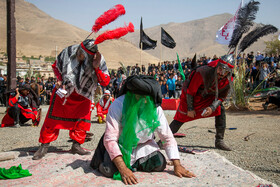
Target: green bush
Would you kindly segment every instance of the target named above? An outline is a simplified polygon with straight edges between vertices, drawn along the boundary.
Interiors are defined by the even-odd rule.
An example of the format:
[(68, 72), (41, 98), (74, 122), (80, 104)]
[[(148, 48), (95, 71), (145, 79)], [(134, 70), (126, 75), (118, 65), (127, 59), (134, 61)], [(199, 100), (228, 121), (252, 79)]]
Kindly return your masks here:
[(275, 39), (271, 41), (267, 41), (265, 42), (266, 46), (265, 53), (266, 51), (266, 53), (271, 55), (272, 54), (278, 54), (276, 53), (280, 52), (280, 42), (277, 37), (276, 39), (275, 37)]
[(49, 62), (53, 62), (57, 59), (54, 57), (52, 57), (48, 56), (50, 57), (45, 57), (45, 61)]

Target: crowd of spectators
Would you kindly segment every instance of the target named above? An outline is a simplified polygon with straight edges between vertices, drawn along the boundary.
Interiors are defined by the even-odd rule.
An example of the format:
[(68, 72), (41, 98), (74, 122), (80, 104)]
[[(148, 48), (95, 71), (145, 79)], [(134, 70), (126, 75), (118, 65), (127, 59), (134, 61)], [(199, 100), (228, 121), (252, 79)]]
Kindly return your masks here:
[[(109, 90), (113, 97), (116, 97), (124, 79), (131, 75), (152, 75), (160, 84), (162, 93), (164, 98), (179, 98), (183, 84), (183, 80), (179, 70), (179, 65), (177, 60), (169, 61), (160, 62), (157, 64), (148, 64), (148, 66), (136, 64), (135, 66), (120, 67), (116, 70), (112, 70), (110, 73), (111, 80), (107, 87), (102, 87), (102, 91)], [(237, 68), (244, 64), (246, 69), (245, 78), (247, 87), (246, 89), (250, 91), (254, 90), (258, 85), (260, 89), (275, 86), (280, 87), (279, 82), (279, 76), (278, 72), (280, 71), (279, 55), (273, 55), (262, 54), (258, 51), (256, 55), (252, 52), (240, 55), (237, 58)], [(17, 85), (18, 87), (25, 84), (29, 84), (35, 86), (36, 93), (38, 93), (40, 99), (40, 103), (48, 105), (50, 101), (51, 94), (56, 82), (56, 78), (51, 77), (46, 80), (44, 76), (35, 78), (34, 76), (25, 78), (17, 77)], [(215, 54), (212, 58), (203, 56), (196, 59), (194, 62), (192, 58), (181, 59), (181, 63), (182, 69), (185, 75), (197, 66), (205, 65), (214, 60), (219, 59)], [(7, 76), (5, 75), (0, 75), (0, 100), (1, 104), (5, 105), (6, 98)]]
[(273, 55), (262, 54), (258, 51), (256, 55), (255, 56), (253, 51), (246, 56), (245, 54), (237, 56), (238, 67), (243, 64), (241, 63), (246, 61), (245, 66), (246, 72), (245, 76), (245, 80), (247, 84), (247, 90), (262, 89), (263, 89), (276, 86), (276, 87), (280, 87), (279, 82), (280, 65), (279, 60), (280, 56), (272, 54)]
[[(33, 88), (35, 92), (36, 93), (37, 93), (39, 97), (40, 103), (42, 105), (46, 104), (47, 105), (49, 104), (53, 88), (55, 87), (56, 79), (52, 77), (49, 77), (46, 81), (44, 76), (43, 75), (40, 79), (39, 77), (37, 78), (33, 76), (29, 77), (31, 78), (27, 77), (25, 79), (17, 76), (17, 87), (19, 87), (19, 88), (26, 84), (30, 84), (31, 88)], [(7, 93), (6, 95), (7, 87), (7, 76), (5, 75), (1, 75), (0, 73), (0, 101), (2, 105), (6, 106), (6, 99)]]
[[(111, 71), (111, 80), (109, 84), (106, 89), (110, 90), (114, 97), (116, 96), (120, 86), (123, 79), (130, 75), (151, 75), (158, 81), (161, 86), (161, 90), (164, 98), (179, 98), (183, 84), (183, 80), (179, 70), (179, 65), (177, 60), (172, 61), (165, 61), (157, 64), (148, 64), (147, 67), (143, 65), (141, 67), (137, 64), (131, 67), (127, 66), (125, 70), (123, 67), (119, 67), (117, 71)], [(256, 56), (253, 51), (247, 54), (238, 55), (237, 60), (237, 68), (242, 65), (244, 65), (246, 70), (245, 77), (246, 86), (248, 91), (253, 91), (258, 85), (258, 89), (261, 89), (275, 86), (280, 87), (279, 82), (279, 77), (280, 65), (279, 60), (280, 56), (272, 54), (273, 55), (262, 54), (258, 51)], [(185, 76), (194, 68), (198, 66), (205, 65), (214, 60), (218, 59), (217, 55), (213, 55), (213, 57), (207, 57), (203, 56), (193, 61), (192, 58), (181, 59), (181, 65)]]

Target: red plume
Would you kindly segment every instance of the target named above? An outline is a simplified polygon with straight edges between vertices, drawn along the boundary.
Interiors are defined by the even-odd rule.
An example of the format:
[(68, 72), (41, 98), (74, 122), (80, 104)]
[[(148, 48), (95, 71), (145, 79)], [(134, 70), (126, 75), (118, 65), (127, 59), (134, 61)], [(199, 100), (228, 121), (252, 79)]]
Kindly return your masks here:
[(96, 19), (95, 23), (92, 28), (93, 33), (94, 32), (98, 32), (104, 25), (108, 24), (116, 19), (120, 16), (125, 14), (125, 10), (123, 6), (124, 5), (119, 4), (117, 5), (116, 5), (112, 8), (105, 12), (98, 18)]
[(97, 44), (101, 43), (106, 40), (113, 39), (117, 39), (125, 35), (129, 32), (134, 32), (134, 25), (130, 22), (128, 26), (118, 28), (114, 30), (110, 30), (105, 32), (97, 37), (95, 41), (95, 44)]

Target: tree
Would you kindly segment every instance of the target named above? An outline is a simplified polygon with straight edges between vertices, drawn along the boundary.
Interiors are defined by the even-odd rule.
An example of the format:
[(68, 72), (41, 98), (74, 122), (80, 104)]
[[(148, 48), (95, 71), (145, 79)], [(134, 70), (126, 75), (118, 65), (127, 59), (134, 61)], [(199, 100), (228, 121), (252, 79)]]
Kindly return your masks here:
[(45, 61), (48, 62), (53, 62), (57, 59), (55, 57), (51, 57), (47, 56), (46, 58), (45, 56)]
[(267, 41), (265, 42), (266, 46), (265, 52), (268, 54), (278, 54), (280, 51), (280, 42), (276, 36), (275, 39), (271, 41)]
[(30, 59), (24, 55), (23, 54), (22, 58), (25, 62), (26, 61)]

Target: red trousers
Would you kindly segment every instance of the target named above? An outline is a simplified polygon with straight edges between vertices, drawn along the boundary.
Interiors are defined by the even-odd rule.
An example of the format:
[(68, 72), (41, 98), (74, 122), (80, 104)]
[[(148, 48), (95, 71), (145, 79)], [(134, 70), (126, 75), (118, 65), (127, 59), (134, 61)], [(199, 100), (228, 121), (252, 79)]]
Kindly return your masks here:
[[(61, 129), (48, 128), (50, 127), (43, 126), (41, 130), (39, 142), (42, 143), (49, 143), (56, 140), (59, 134), (59, 130)], [(69, 134), (70, 138), (80, 143), (81, 144), (83, 144), (85, 140), (86, 135), (86, 131), (82, 129), (71, 129), (73, 130), (69, 130)]]

